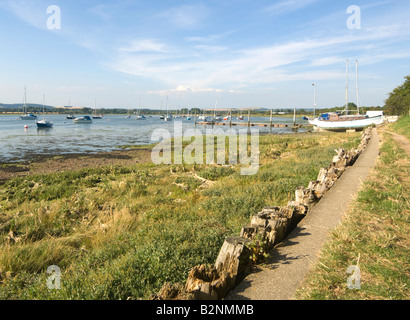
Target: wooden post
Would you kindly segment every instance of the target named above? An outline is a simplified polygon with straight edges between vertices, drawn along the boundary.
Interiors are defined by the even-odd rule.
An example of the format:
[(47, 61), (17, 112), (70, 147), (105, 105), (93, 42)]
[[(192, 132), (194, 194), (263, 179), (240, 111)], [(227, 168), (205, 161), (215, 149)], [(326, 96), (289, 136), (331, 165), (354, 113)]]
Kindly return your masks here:
[(251, 112), (249, 108), (248, 113), (248, 129), (250, 126), (250, 112)]
[(234, 283), (236, 283), (242, 279), (246, 274), (248, 270), (249, 272), (251, 251), (247, 246), (251, 241), (251, 240), (239, 237), (232, 237), (226, 239), (221, 249), (217, 259), (215, 263), (215, 267), (220, 274), (225, 273), (229, 274), (233, 280)]
[(270, 120), (270, 130), (272, 133), (273, 119), (273, 109), (271, 109)]
[(232, 125), (232, 109), (230, 109), (230, 129)]

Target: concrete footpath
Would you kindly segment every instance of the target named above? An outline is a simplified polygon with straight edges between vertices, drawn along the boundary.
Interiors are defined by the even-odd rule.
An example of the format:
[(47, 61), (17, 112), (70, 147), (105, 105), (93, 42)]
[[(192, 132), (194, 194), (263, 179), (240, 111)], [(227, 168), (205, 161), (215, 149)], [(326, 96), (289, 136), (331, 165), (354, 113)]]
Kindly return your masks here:
[(363, 182), (368, 176), (370, 169), (374, 166), (379, 154), (379, 139), (377, 130), (373, 129), (372, 136), (367, 147), (357, 161), (354, 166), (348, 168), (344, 174), (313, 209), (308, 213), (306, 217), (286, 239), (274, 249), (269, 260), (263, 269), (247, 276), (225, 299), (230, 300), (292, 300), (297, 290), (312, 266), (317, 262), (321, 248), (328, 238), (329, 233), (336, 228), (354, 200)]

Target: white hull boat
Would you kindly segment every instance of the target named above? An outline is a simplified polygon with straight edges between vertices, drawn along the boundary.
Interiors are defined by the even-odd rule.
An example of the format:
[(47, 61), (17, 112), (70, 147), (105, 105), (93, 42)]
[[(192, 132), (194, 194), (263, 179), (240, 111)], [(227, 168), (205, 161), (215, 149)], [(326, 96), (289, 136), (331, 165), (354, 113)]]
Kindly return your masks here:
[(52, 122), (48, 120), (44, 117), (45, 113), (45, 106), (44, 108), (45, 101), (44, 94), (43, 96), (43, 118), (42, 120), (36, 121), (37, 126), (39, 129), (44, 128), (49, 128), (53, 127), (53, 122)]
[(92, 119), (88, 116), (83, 116), (85, 117), (78, 117), (74, 119), (73, 120), (74, 123), (92, 123)]
[[(357, 111), (356, 115), (349, 115), (348, 105), (348, 72), (349, 62), (347, 59), (346, 68), (346, 101), (345, 110), (343, 111), (344, 115), (338, 112), (326, 113), (323, 114), (319, 117), (309, 121), (310, 124), (314, 126), (317, 130), (328, 131), (336, 131), (357, 130), (361, 130), (367, 127), (374, 125), (379, 125), (383, 123), (384, 119), (383, 115), (374, 116), (370, 117), (367, 115), (359, 115), (359, 101), (358, 78), (358, 63), (356, 60), (356, 85)], [(316, 105), (316, 96), (315, 98), (315, 107)]]
[(316, 126), (319, 130), (334, 131), (357, 130), (361, 130), (372, 125), (378, 125), (382, 124), (384, 120), (382, 116), (372, 117), (368, 117), (364, 116), (362, 119), (358, 118), (357, 119), (352, 116), (338, 116), (337, 120), (327, 120), (320, 117), (313, 120), (309, 120), (310, 124)]

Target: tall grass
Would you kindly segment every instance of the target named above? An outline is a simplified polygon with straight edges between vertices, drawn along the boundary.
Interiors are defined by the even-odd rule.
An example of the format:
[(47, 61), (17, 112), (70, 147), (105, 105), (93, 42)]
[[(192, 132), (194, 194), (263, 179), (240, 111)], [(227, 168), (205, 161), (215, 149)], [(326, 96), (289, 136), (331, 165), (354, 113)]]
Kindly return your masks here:
[[(300, 299), (366, 300), (406, 300), (410, 298), (409, 286), (410, 282), (409, 248), (410, 240), (408, 232), (410, 205), (410, 189), (409, 185), (410, 159), (386, 133), (383, 137), (380, 158), (371, 178), (366, 182), (359, 194), (353, 209), (349, 212), (342, 225), (333, 232), (331, 240), (325, 247), (321, 255), (320, 262), (312, 271), (296, 296)], [(361, 274), (361, 282), (360, 289), (348, 289), (347, 284), (347, 268), (352, 265), (359, 266)]]
[(400, 134), (404, 135), (407, 139), (410, 139), (410, 115), (405, 115), (407, 116), (400, 117), (398, 121), (391, 126), (393, 130)]
[[(320, 168), (329, 165), (337, 147), (351, 148), (359, 143), (361, 134), (302, 134), (300, 135), (278, 136), (269, 135), (260, 137), (260, 170), (255, 176), (240, 176), (240, 165), (225, 166), (209, 165), (167, 165), (139, 164), (129, 167), (109, 167), (26, 177), (12, 179), (0, 187), (0, 299), (146, 299), (166, 282), (184, 282), (190, 269), (197, 264), (213, 264), (226, 236), (238, 235), (241, 227), (249, 222), (249, 217), (268, 205), (283, 205), (293, 198), (293, 190), (315, 179)], [(62, 286), (60, 290), (49, 290), (46, 285), (47, 275), (46, 270), (49, 265), (58, 265), (62, 272)]]

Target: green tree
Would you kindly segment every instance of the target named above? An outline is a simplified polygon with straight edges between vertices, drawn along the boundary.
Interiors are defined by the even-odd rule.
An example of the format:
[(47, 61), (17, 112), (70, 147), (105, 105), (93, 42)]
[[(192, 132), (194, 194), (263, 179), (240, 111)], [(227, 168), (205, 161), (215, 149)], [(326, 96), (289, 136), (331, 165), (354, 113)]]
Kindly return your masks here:
[(397, 87), (390, 93), (388, 98), (385, 102), (385, 106), (389, 114), (396, 115), (406, 115), (410, 113), (409, 109), (410, 105), (410, 76), (405, 77), (406, 81), (402, 85)]

